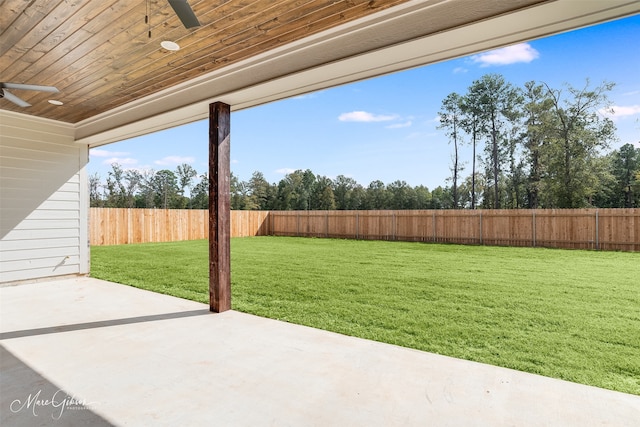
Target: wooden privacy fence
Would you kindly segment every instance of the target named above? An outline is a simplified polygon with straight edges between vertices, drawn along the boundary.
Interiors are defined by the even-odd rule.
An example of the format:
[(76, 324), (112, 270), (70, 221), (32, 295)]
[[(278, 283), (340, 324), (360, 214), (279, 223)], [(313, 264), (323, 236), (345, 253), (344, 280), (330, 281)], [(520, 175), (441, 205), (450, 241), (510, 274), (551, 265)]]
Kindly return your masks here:
[(466, 244), (522, 246), (609, 250), (640, 251), (640, 209), (573, 209), (569, 210), (394, 210), (372, 211), (278, 211), (269, 213), (269, 234), (279, 236), (330, 237), (335, 238), (437, 242)]
[[(489, 245), (523, 246), (632, 251), (640, 251), (640, 209), (574, 209), (568, 210), (394, 210), (368, 211), (231, 211), (232, 237), (263, 235), (436, 242)], [(208, 210), (119, 209), (91, 208), (91, 245), (99, 245), (203, 239), (208, 237)]]
[[(95, 246), (137, 243), (162, 242), (204, 239), (208, 238), (208, 210), (138, 209), (106, 208), (90, 208), (90, 244)], [(231, 218), (232, 237), (239, 237), (263, 235), (268, 235), (266, 219), (269, 213), (265, 211), (231, 211)]]

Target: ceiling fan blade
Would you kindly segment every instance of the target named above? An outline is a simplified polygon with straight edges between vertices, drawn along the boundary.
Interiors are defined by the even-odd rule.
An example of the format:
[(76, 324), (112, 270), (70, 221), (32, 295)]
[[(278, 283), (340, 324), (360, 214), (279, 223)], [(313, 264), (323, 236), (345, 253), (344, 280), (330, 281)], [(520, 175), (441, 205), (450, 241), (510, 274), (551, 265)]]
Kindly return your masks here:
[(0, 86), (1, 87), (9, 89), (26, 90), (40, 91), (47, 92), (58, 93), (59, 91), (58, 89), (52, 86), (34, 85), (29, 84), (7, 83), (1, 83)]
[(6, 90), (2, 89), (0, 93), (1, 93), (3, 98), (21, 107), (28, 107), (32, 105), (30, 104), (16, 96), (12, 94)]
[(197, 27), (201, 25), (192, 9), (186, 0), (167, 0), (187, 30), (189, 28)]

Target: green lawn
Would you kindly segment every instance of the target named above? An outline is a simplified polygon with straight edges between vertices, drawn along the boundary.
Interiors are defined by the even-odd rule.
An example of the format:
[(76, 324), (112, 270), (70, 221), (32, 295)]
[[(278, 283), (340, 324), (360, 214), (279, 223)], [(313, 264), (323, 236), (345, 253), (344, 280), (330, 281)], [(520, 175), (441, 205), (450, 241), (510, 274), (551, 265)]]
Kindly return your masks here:
[[(418, 243), (272, 237), (232, 238), (232, 303), (235, 310), (365, 338), (640, 395), (640, 253), (630, 253), (426, 244)], [(159, 292), (208, 303), (208, 246), (206, 240), (171, 243), (92, 247), (92, 276)]]

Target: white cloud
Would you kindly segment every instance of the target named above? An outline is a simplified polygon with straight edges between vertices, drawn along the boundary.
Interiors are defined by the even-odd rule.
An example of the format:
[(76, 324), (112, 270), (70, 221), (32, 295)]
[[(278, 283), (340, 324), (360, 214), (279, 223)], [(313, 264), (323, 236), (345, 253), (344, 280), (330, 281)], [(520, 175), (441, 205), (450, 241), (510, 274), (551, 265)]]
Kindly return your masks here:
[(162, 159), (154, 161), (155, 164), (164, 166), (171, 165), (177, 165), (185, 163), (193, 163), (195, 160), (195, 158), (191, 157), (171, 156), (167, 156)]
[(94, 157), (119, 157), (126, 156), (130, 154), (129, 152), (118, 152), (100, 149), (94, 148), (95, 149), (90, 149), (90, 155)]
[(352, 112), (344, 113), (339, 116), (338, 120), (345, 122), (376, 122), (389, 121), (397, 119), (399, 117), (396, 115), (379, 115), (363, 111), (354, 111)]
[(498, 49), (475, 55), (471, 57), (472, 62), (480, 64), (481, 67), (485, 67), (499, 65), (507, 65), (517, 63), (528, 63), (536, 59), (540, 56), (539, 52), (532, 47), (527, 42)]
[(275, 171), (276, 173), (284, 175), (289, 174), (295, 172), (296, 169), (286, 168), (280, 168)]
[(409, 127), (412, 125), (412, 121), (408, 120), (410, 121), (408, 121), (404, 123), (398, 123), (386, 126), (386, 128), (391, 129), (404, 128)]
[(122, 166), (131, 165), (136, 165), (138, 162), (138, 160), (133, 158), (117, 157), (113, 157), (103, 160), (102, 164), (109, 165), (116, 163)]
[(455, 67), (453, 71), (454, 74), (461, 74), (469, 72), (467, 71), (469, 70), (463, 67)]
[(603, 116), (614, 119), (630, 116), (636, 115), (640, 114), (640, 105), (632, 105), (630, 106), (612, 106), (607, 109), (600, 109), (599, 112)]

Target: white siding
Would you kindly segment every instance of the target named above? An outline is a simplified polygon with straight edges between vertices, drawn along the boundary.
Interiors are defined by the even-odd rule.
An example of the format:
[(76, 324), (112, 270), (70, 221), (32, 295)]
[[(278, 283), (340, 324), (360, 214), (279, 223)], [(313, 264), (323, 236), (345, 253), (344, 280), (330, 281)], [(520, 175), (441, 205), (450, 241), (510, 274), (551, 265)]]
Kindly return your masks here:
[(35, 118), (21, 114), (0, 110), (0, 283), (35, 279), (52, 276), (89, 273), (88, 222), (88, 194), (86, 171), (88, 152), (86, 145), (76, 144), (74, 140), (74, 127), (68, 124)]

